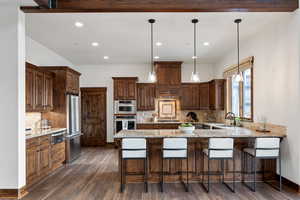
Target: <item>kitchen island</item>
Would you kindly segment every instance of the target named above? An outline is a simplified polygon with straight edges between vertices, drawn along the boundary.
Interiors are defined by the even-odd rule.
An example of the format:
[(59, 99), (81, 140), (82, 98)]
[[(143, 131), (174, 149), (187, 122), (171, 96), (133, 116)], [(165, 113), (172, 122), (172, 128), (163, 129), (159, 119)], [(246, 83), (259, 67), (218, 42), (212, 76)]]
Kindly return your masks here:
[[(162, 130), (158, 129), (154, 130), (123, 130), (113, 136), (120, 149), (121, 139), (124, 138), (147, 138), (148, 156), (148, 181), (158, 183), (161, 169), (161, 151), (163, 138), (172, 137), (184, 137), (188, 138), (188, 167), (189, 177), (191, 181), (200, 181), (205, 170), (206, 172), (207, 160), (202, 157), (202, 150), (208, 146), (208, 138), (221, 137), (230, 138), (234, 138), (236, 177), (236, 181), (241, 181), (241, 153), (243, 148), (250, 147), (254, 145), (255, 138), (264, 137), (277, 137), (282, 138), (286, 137), (286, 133), (279, 131), (272, 131), (268, 133), (263, 133), (244, 128), (236, 127), (226, 127), (228, 128), (212, 129), (197, 129), (191, 134), (186, 134), (177, 129)], [(143, 176), (134, 174), (142, 174), (144, 169), (143, 161), (137, 160), (127, 160), (126, 171), (133, 175), (125, 177), (127, 182), (143, 182)], [(262, 170), (264, 166), (265, 178), (270, 179), (274, 179), (276, 176), (276, 160), (266, 160), (264, 161), (258, 161), (256, 166), (258, 171), (257, 180), (262, 180)], [(165, 161), (164, 168), (165, 173), (175, 174), (181, 170), (186, 171), (186, 162), (179, 160), (171, 160), (169, 161)], [(232, 173), (229, 173), (232, 168), (232, 160), (225, 163), (225, 170), (229, 172), (224, 176), (226, 181), (232, 180)], [(165, 176), (165, 182), (178, 182), (182, 179), (181, 175), (177, 175), (175, 176)], [(221, 165), (216, 161), (211, 161), (211, 171), (217, 172), (221, 172)], [(221, 176), (212, 176), (210, 180), (217, 182), (221, 180)]]

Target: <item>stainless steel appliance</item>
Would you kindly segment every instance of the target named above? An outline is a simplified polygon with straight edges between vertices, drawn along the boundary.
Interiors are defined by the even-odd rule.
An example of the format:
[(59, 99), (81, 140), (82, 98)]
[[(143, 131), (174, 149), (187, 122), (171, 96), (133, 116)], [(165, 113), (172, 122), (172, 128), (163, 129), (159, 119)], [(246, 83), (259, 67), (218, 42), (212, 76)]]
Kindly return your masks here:
[(122, 130), (132, 130), (136, 129), (136, 116), (134, 115), (127, 115), (123, 116), (115, 116), (114, 119), (115, 117), (114, 121), (115, 125), (114, 127), (115, 133), (117, 133)]
[(81, 150), (80, 139), (81, 135), (80, 118), (80, 100), (79, 96), (73, 95), (69, 95), (68, 93), (67, 98), (67, 125), (66, 146), (66, 160), (67, 162), (71, 162), (80, 156)]
[(136, 101), (134, 100), (118, 100), (114, 102), (115, 114), (135, 114), (136, 112)]
[(65, 141), (65, 137), (66, 131), (62, 131), (54, 133), (51, 135), (51, 141), (52, 145), (58, 144), (63, 142)]

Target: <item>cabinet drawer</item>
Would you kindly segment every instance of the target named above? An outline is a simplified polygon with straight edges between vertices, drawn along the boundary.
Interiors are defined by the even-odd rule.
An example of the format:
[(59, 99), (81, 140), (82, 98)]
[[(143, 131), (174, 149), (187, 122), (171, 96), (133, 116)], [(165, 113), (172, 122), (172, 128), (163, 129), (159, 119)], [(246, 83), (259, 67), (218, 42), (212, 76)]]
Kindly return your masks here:
[(50, 139), (51, 141), (50, 136), (51, 135), (46, 135), (48, 136), (43, 136), (38, 139), (40, 139), (39, 143), (41, 144), (39, 145), (50, 145)]
[(39, 138), (33, 138), (26, 140), (26, 148), (37, 147), (39, 144)]

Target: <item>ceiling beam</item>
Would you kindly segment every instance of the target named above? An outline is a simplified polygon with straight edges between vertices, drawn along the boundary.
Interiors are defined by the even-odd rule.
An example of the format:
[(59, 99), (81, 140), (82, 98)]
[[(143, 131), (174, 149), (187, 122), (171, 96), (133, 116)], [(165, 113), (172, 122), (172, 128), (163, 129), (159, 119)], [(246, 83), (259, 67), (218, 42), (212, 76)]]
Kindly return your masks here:
[[(150, 0), (78, 0), (56, 0), (56, 5), (51, 7), (53, 9), (46, 9), (50, 7), (22, 7), (22, 10), (27, 13), (49, 13), (82, 12), (291, 12), (299, 8), (298, 0), (223, 0)], [(34, 0), (37, 1), (45, 2), (46, 0)]]

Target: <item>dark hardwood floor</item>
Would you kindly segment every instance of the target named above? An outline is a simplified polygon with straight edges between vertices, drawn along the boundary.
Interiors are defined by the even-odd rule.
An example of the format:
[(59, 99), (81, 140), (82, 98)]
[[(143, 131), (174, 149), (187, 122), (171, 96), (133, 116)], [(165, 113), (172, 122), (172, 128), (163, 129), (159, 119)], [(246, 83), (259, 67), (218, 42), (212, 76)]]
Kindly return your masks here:
[(259, 182), (256, 193), (250, 191), (244, 186), (239, 183), (237, 185), (236, 193), (231, 193), (224, 185), (216, 183), (211, 185), (211, 191), (208, 195), (197, 182), (190, 184), (190, 192), (187, 194), (181, 184), (166, 184), (164, 193), (159, 192), (159, 184), (149, 184), (149, 193), (144, 193), (143, 184), (127, 184), (124, 194), (119, 193), (118, 154), (118, 150), (111, 148), (85, 148), (80, 158), (73, 163), (63, 168), (49, 177), (31, 190), (27, 196), (21, 200), (115, 200), (119, 199), (128, 200), (166, 200), (170, 199), (175, 200), (235, 200), (239, 199), (244, 200), (278, 200), (291, 199), (293, 200), (300, 199), (300, 195), (290, 189), (285, 187), (283, 192), (279, 192), (265, 184)]

